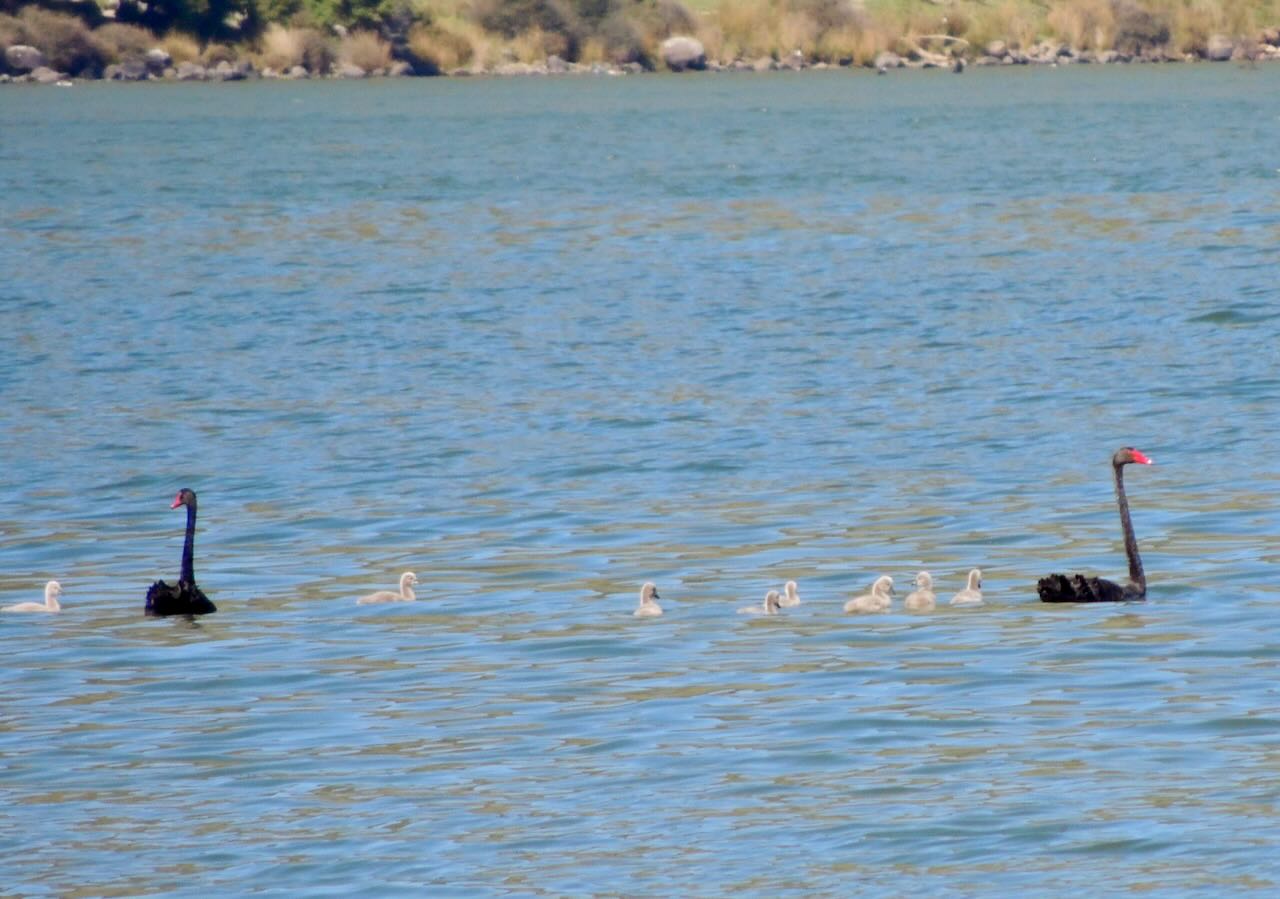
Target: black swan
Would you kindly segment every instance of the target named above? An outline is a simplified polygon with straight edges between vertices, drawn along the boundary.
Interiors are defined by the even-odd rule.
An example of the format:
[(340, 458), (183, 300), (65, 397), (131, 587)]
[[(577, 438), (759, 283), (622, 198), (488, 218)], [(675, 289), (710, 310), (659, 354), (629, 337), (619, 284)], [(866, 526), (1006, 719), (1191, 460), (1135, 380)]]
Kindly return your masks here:
[(145, 611), (148, 616), (191, 615), (201, 615), (217, 612), (216, 607), (205, 595), (195, 583), (193, 567), (193, 551), (197, 504), (196, 494), (188, 488), (183, 488), (178, 493), (170, 508), (187, 507), (187, 522), (180, 577), (176, 585), (172, 586), (161, 580), (153, 584), (147, 592)]
[(1132, 463), (1151, 465), (1153, 460), (1134, 447), (1121, 447), (1112, 457), (1116, 493), (1129, 567), (1129, 582), (1122, 586), (1104, 579), (1077, 574), (1070, 577), (1060, 574), (1052, 574), (1038, 581), (1037, 589), (1041, 601), (1050, 603), (1071, 602), (1122, 602), (1144, 600), (1146, 593), (1146, 581), (1132, 525), (1129, 508), (1123, 484), (1123, 466)]

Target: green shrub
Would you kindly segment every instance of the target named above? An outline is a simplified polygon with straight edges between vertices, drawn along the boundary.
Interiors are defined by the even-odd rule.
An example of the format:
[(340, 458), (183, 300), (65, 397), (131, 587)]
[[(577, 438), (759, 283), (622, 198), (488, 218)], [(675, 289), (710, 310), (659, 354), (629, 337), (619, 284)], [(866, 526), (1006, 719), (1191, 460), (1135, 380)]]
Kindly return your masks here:
[(652, 65), (645, 33), (624, 14), (615, 13), (599, 24), (598, 35), (604, 47), (604, 51), (609, 60), (618, 64), (637, 62), (648, 67)]
[(694, 34), (698, 29), (699, 23), (697, 18), (687, 7), (677, 0), (658, 0), (652, 6), (653, 16), (657, 24), (657, 35), (663, 38), (676, 34)]
[(17, 42), (36, 47), (45, 55), (48, 67), (75, 75), (97, 77), (107, 62), (104, 53), (83, 21), (77, 17), (45, 10), (35, 6), (22, 8), (17, 18), (19, 34)]
[(375, 29), (389, 16), (395, 7), (394, 0), (303, 0), (303, 10), (311, 20), (320, 25), (330, 25), (339, 24), (349, 28)]
[(790, 0), (789, 5), (793, 11), (803, 14), (813, 21), (820, 33), (829, 30), (838, 30), (859, 26), (865, 18), (865, 13), (855, 7), (851, 0)]
[(1158, 15), (1140, 7), (1131, 0), (1116, 0), (1114, 5), (1115, 15), (1115, 49), (1130, 54), (1137, 54), (1146, 49), (1152, 49), (1164, 46), (1169, 43), (1170, 33), (1169, 21), (1164, 16)]
[(334, 42), (321, 32), (315, 29), (304, 29), (301, 39), (302, 65), (313, 74), (323, 75), (328, 73), (337, 59), (337, 55)]
[(144, 0), (122, 0), (116, 11), (116, 21), (143, 26), (157, 34), (164, 34), (175, 28), (189, 32), (204, 40), (230, 40), (254, 36), (260, 28), (261, 22), (257, 0)]
[(155, 36), (149, 31), (140, 27), (121, 23), (110, 23), (93, 31), (93, 39), (101, 49), (104, 56), (109, 62), (121, 62), (126, 60), (141, 59), (149, 49), (157, 46), (158, 42)]
[(586, 32), (580, 19), (573, 8), (563, 0), (475, 0), (473, 11), (476, 21), (487, 30), (496, 32), (511, 40), (522, 33), (538, 29), (544, 32), (563, 35), (565, 43), (565, 57), (571, 59), (576, 59), (580, 45), (586, 36)]

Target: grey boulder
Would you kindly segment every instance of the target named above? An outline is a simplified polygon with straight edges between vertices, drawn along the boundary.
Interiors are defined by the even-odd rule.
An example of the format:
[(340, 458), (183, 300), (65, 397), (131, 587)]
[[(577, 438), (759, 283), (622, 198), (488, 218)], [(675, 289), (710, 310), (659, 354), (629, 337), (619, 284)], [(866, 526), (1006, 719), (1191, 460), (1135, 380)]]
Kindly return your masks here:
[(30, 74), (31, 79), (37, 83), (42, 84), (54, 84), (66, 78), (63, 74), (45, 66), (40, 66), (33, 70)]
[(139, 81), (146, 80), (149, 75), (149, 70), (145, 62), (137, 58), (108, 66), (103, 73), (104, 80), (127, 81)]
[(901, 57), (890, 51), (883, 51), (875, 57), (873, 64), (878, 71), (883, 71), (894, 68), (900, 68), (905, 64)]
[(663, 41), (660, 47), (660, 54), (667, 67), (673, 71), (700, 70), (706, 67), (706, 54), (702, 43), (695, 38), (687, 36), (673, 36)]
[(144, 54), (143, 60), (148, 69), (153, 73), (158, 74), (162, 74), (164, 70), (172, 66), (172, 57), (168, 52), (162, 48), (157, 47), (149, 50)]
[(29, 72), (46, 65), (46, 60), (44, 54), (36, 48), (28, 45), (11, 45), (5, 51), (4, 57), (7, 67), (16, 72)]
[(1208, 39), (1205, 51), (1205, 58), (1211, 61), (1230, 61), (1234, 50), (1234, 42), (1224, 34), (1213, 34)]

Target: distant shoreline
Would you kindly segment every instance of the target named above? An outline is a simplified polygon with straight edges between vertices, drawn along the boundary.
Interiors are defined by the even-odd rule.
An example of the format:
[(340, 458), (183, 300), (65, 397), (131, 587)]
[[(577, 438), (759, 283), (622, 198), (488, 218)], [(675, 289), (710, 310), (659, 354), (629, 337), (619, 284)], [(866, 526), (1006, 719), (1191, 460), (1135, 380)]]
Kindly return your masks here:
[(609, 0), (607, 16), (597, 0), (423, 0), (419, 10), (393, 14), (382, 7), (389, 0), (358, 0), (341, 21), (317, 19), (328, 0), (295, 0), (316, 9), (283, 22), (226, 17), (205, 21), (163, 17), (176, 11), (196, 9), (195, 0), (174, 0), (173, 7), (127, 0), (19, 0), (16, 14), (0, 13), (0, 83), (70, 85), (78, 81), (212, 81), (455, 77), (620, 76), (659, 72), (745, 72), (868, 69), (884, 74), (899, 69), (945, 69), (960, 73), (971, 67), (1102, 65), (1208, 61), (1251, 64), (1280, 59), (1280, 26), (1260, 27), (1259, 14), (1242, 18), (1235, 4), (1253, 0), (1226, 0), (1213, 16), (1198, 8), (1163, 8), (1164, 0), (1065, 0), (1045, 12), (1035, 0), (1016, 0), (999, 9), (959, 0), (922, 9), (883, 2), (870, 12), (864, 0), (719, 0), (714, 10), (695, 15), (678, 0)]
[(941, 69), (961, 73), (970, 67), (981, 68), (1054, 67), (1084, 65), (1141, 65), (1231, 62), (1250, 65), (1280, 59), (1280, 49), (1274, 54), (1244, 57), (1236, 55), (1212, 60), (1190, 54), (1175, 54), (1159, 51), (1131, 55), (1108, 51), (1098, 53), (1045, 44), (1025, 50), (1004, 51), (1000, 56), (984, 55), (972, 60), (961, 57), (936, 59), (899, 57), (895, 54), (881, 54), (873, 63), (857, 64), (806, 60), (798, 54), (781, 59), (762, 57), (754, 60), (738, 59), (725, 63), (714, 60), (681, 69), (649, 69), (634, 63), (622, 65), (569, 63), (554, 56), (541, 63), (510, 62), (483, 68), (461, 68), (421, 76), (403, 63), (368, 71), (348, 64), (321, 75), (297, 68), (287, 72), (258, 68), (248, 59), (205, 66), (195, 63), (160, 66), (140, 63), (109, 66), (100, 77), (69, 76), (43, 66), (20, 76), (0, 73), (0, 84), (30, 84), (67, 86), (104, 81), (133, 82), (227, 82), (255, 80), (358, 80), (413, 77), (436, 78), (615, 77), (676, 72), (709, 74), (736, 72), (864, 71), (886, 74), (895, 70)]

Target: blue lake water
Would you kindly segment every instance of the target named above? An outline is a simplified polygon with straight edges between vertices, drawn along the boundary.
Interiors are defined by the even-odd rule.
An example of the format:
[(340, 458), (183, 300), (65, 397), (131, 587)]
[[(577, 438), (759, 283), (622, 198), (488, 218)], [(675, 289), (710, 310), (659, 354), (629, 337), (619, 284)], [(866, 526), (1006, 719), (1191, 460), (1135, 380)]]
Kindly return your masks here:
[[(1263, 894), (1280, 889), (1280, 288), (1280, 68), (1225, 66), (934, 73), (118, 86), (0, 90), (0, 605), (37, 598), (49, 577), (65, 586), (61, 615), (0, 615), (0, 876), (21, 895), (225, 894), (758, 895)], [(1126, 480), (1151, 589), (1145, 605), (1062, 608), (1039, 604), (1034, 581), (1050, 571), (1126, 572), (1107, 460), (1127, 443), (1156, 457)], [(168, 505), (182, 485), (200, 494), (195, 573), (220, 612), (194, 622), (141, 616), (147, 585), (177, 575), (184, 517)], [(986, 606), (907, 616), (899, 601), (922, 567), (949, 597), (972, 565), (983, 568)], [(843, 616), (840, 605), (884, 572), (896, 578), (899, 600), (888, 616)], [(804, 603), (772, 620), (734, 614), (793, 577)], [(392, 587), (405, 569), (423, 581), (415, 604), (356, 607), (360, 594)], [(641, 582), (657, 582), (667, 614), (651, 621), (631, 617)]]

